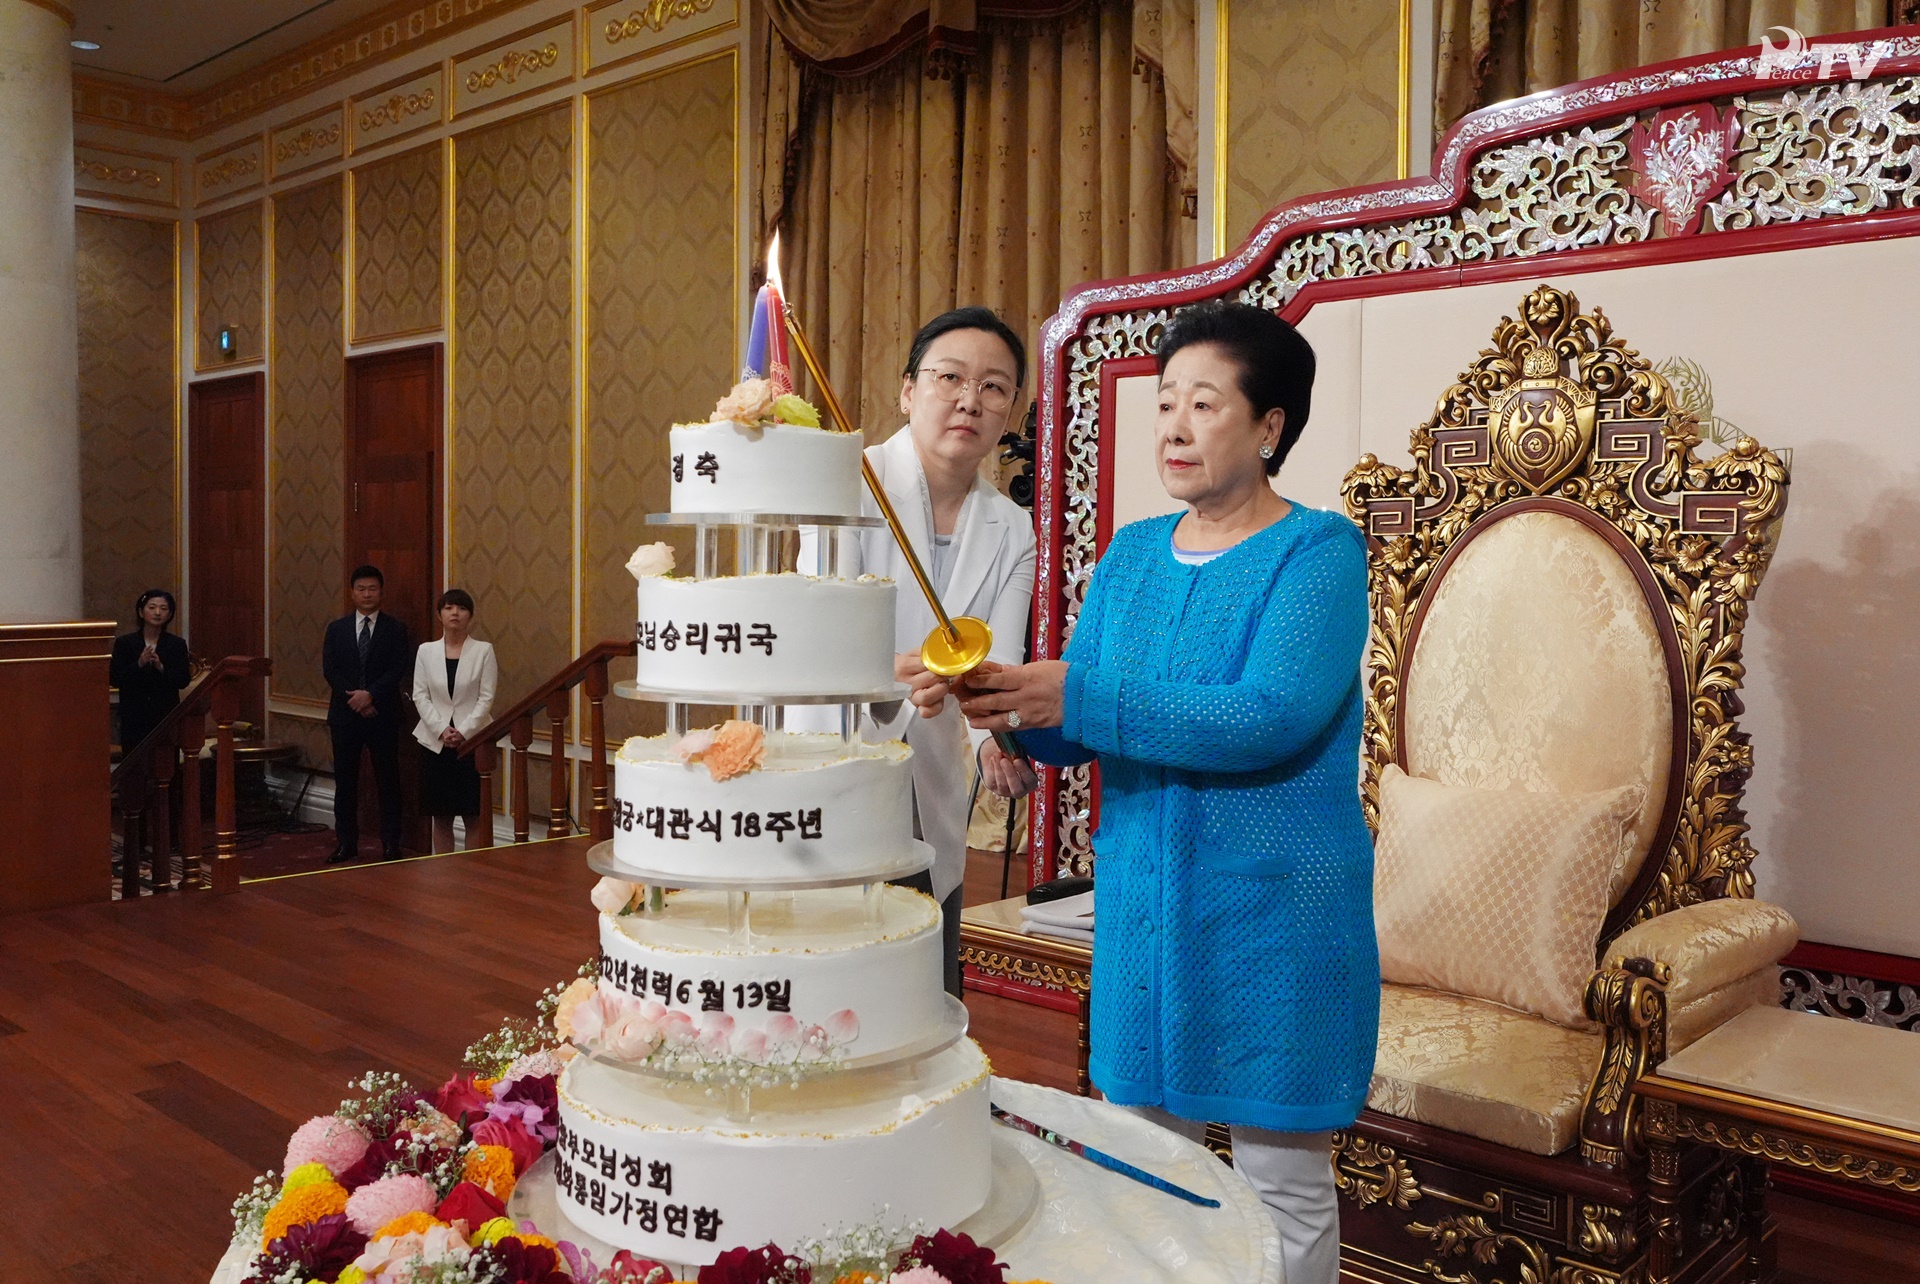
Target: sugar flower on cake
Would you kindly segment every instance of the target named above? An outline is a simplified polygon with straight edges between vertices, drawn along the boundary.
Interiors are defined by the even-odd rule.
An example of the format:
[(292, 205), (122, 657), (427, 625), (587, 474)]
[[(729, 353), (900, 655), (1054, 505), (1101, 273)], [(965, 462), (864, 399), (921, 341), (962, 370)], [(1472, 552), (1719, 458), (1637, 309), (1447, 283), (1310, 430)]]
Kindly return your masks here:
[(786, 393), (774, 398), (773, 414), (776, 421), (788, 425), (816, 428), (821, 426), (820, 412), (811, 404), (794, 393)]
[(666, 576), (674, 570), (676, 562), (673, 546), (665, 542), (656, 542), (639, 546), (630, 557), (625, 567), (637, 580), (648, 577)]
[(718, 401), (710, 417), (711, 422), (731, 422), (751, 426), (758, 426), (771, 421), (776, 398), (770, 379), (750, 377), (742, 380)]
[(672, 746), (672, 753), (684, 763), (705, 765), (713, 781), (723, 781), (763, 767), (765, 751), (765, 731), (760, 725), (741, 720), (730, 720), (715, 728), (699, 729), (686, 733)]
[(609, 877), (602, 877), (590, 893), (590, 901), (600, 912), (611, 915), (626, 913), (638, 906), (644, 894), (644, 885)]

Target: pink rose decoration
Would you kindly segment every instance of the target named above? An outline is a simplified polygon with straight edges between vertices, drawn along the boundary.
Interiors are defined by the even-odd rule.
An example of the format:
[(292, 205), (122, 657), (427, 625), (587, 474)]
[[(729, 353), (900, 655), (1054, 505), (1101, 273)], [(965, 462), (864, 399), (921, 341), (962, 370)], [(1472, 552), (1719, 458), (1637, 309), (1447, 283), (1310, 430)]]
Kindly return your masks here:
[(769, 1042), (775, 1045), (796, 1044), (801, 1041), (803, 1034), (802, 1028), (797, 1020), (789, 1014), (781, 1013), (771, 1017), (766, 1024), (765, 1029)]
[(730, 1046), (734, 1021), (732, 1017), (725, 1014), (708, 1014), (699, 1024), (696, 1042), (700, 1050), (707, 1055), (716, 1057), (725, 1056)]
[(885, 1284), (949, 1284), (947, 1278), (931, 1267), (921, 1266), (906, 1271), (893, 1274), (887, 1277)]
[(435, 1187), (423, 1176), (409, 1173), (387, 1176), (367, 1184), (349, 1196), (345, 1213), (353, 1226), (363, 1234), (371, 1237), (393, 1220), (415, 1211), (432, 1213), (440, 1202)]
[(719, 400), (710, 417), (710, 422), (731, 422), (749, 426), (762, 425), (772, 419), (775, 397), (770, 381), (763, 378), (749, 378), (741, 381)]
[(830, 1037), (839, 1044), (849, 1044), (858, 1039), (860, 1031), (859, 1021), (854, 1011), (850, 1009), (843, 1009), (830, 1015), (825, 1022), (825, 1028)]
[(288, 1172), (305, 1163), (319, 1162), (336, 1176), (350, 1168), (364, 1155), (372, 1139), (362, 1127), (332, 1115), (313, 1117), (290, 1137), (286, 1153), (284, 1171)]
[(664, 1012), (658, 1023), (662, 1037), (671, 1042), (680, 1043), (690, 1042), (695, 1036), (695, 1028), (691, 1017), (683, 1011), (669, 1009)]
[(553, 1016), (553, 1024), (556, 1032), (563, 1038), (571, 1038), (572, 1015), (581, 1005), (597, 994), (595, 983), (583, 977), (575, 979), (559, 996)]
[(661, 1032), (658, 1026), (636, 1015), (629, 1014), (621, 1017), (607, 1028), (602, 1037), (602, 1047), (611, 1055), (622, 1060), (639, 1061), (652, 1054), (661, 1042)]
[(758, 1062), (764, 1060), (768, 1051), (768, 1040), (764, 1031), (756, 1029), (743, 1029), (736, 1033), (732, 1042), (732, 1048), (734, 1055), (750, 1062)]
[(638, 1004), (638, 1015), (643, 1019), (652, 1023), (659, 1023), (667, 1013), (668, 1009), (655, 999), (641, 999)]
[(672, 747), (671, 752), (683, 763), (696, 763), (712, 746), (718, 728), (701, 728), (686, 732)]
[(618, 1018), (624, 1006), (618, 994), (602, 987), (572, 1011), (570, 1019), (571, 1032), (568, 1037), (579, 1044), (590, 1044), (602, 1038), (608, 1026)]

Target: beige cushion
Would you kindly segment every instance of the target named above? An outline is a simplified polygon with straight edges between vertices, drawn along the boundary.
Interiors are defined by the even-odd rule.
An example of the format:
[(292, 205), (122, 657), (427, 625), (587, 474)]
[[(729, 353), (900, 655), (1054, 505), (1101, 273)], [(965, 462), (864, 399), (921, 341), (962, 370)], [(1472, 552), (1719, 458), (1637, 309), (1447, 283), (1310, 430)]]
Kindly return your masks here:
[(1585, 1093), (1600, 1060), (1603, 1036), (1571, 1029), (1476, 999), (1389, 984), (1383, 986), (1379, 1038), (1368, 1106), (1389, 1115), (1475, 1136), (1510, 1148), (1541, 1155), (1557, 1155), (1575, 1142)]
[(1375, 916), (1383, 979), (1497, 1002), (1567, 1026), (1588, 1027), (1582, 1005), (1613, 883), (1629, 850), (1639, 803), (1638, 785), (1580, 794), (1471, 789), (1418, 779), (1391, 765), (1382, 773), (1375, 867)]
[(1757, 900), (1726, 898), (1681, 907), (1640, 923), (1616, 938), (1604, 954), (1608, 967), (1633, 956), (1668, 964), (1672, 971), (1669, 993), (1669, 1009), (1777, 962), (1793, 949), (1800, 939), (1796, 921), (1784, 908)]
[(1530, 511), (1492, 519), (1463, 548), (1431, 591), (1402, 694), (1405, 760), (1412, 775), (1456, 785), (1550, 793), (1584, 793), (1631, 785), (1640, 790), (1633, 852), (1618, 872), (1610, 905), (1636, 874), (1659, 827), (1670, 767), (1673, 707), (1665, 660), (1648, 602), (1629, 564), (1600, 534), (1561, 513)]

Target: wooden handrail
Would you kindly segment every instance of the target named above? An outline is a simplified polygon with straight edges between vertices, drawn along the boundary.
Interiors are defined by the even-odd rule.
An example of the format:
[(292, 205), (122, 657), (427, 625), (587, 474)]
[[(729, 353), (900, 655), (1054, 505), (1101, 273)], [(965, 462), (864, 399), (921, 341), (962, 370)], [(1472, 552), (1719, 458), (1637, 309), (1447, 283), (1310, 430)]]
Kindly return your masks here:
[(140, 743), (126, 750), (110, 775), (113, 800), (122, 818), (123, 843), (121, 881), (123, 899), (137, 898), (142, 847), (151, 842), (151, 868), (156, 892), (172, 889), (170, 789), (177, 766), (184, 796), (180, 818), (183, 888), (200, 887), (201, 834), (199, 756), (207, 738), (207, 721), (211, 715), (215, 730), (215, 855), (208, 883), (216, 893), (231, 893), (239, 887), (233, 725), (239, 716), (242, 682), (271, 674), (273, 662), (267, 657), (227, 656), (214, 664), (184, 693), (182, 699)]
[[(636, 655), (635, 642), (631, 640), (601, 642), (588, 649), (490, 724), (466, 739), (458, 754), (473, 757), (480, 776), (480, 816), (483, 824), (491, 825), (499, 739), (507, 738), (513, 751), (510, 762), (514, 843), (529, 842), (531, 821), (528, 803), (528, 763), (535, 712), (544, 709), (549, 726), (551, 751), (549, 807), (545, 830), (548, 837), (560, 837), (567, 831), (568, 769), (565, 747), (571, 688), (584, 684), (588, 700), (589, 778), (592, 798), (587, 831), (598, 841), (612, 838), (611, 794), (606, 763), (604, 701), (609, 689), (608, 664), (612, 659)], [(478, 845), (470, 834), (468, 847)]]

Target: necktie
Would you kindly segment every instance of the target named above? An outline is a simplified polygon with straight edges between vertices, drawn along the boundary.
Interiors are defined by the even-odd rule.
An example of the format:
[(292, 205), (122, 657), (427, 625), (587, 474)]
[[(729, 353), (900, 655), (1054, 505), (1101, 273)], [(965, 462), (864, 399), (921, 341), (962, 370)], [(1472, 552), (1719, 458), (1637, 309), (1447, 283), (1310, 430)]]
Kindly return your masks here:
[(359, 658), (363, 667), (366, 662), (370, 651), (372, 640), (372, 618), (363, 615), (358, 640), (358, 650)]

